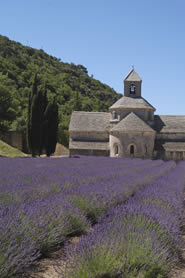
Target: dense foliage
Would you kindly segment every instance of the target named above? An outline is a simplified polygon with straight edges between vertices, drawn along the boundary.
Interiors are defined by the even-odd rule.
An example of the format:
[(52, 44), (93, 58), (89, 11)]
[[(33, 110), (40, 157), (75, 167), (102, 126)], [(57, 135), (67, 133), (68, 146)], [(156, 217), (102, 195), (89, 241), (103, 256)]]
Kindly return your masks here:
[(2, 133), (6, 132), (9, 128), (13, 119), (14, 119), (15, 113), (13, 108), (12, 110), (12, 97), (10, 93), (4, 85), (3, 87), (0, 83), (0, 133)]
[[(160, 251), (158, 259), (165, 263), (165, 255), (169, 253), (169, 261), (172, 262), (176, 255), (175, 241), (179, 242), (179, 230), (182, 216), (184, 179), (185, 178), (184, 163), (175, 168), (175, 163), (171, 161), (167, 162), (137, 159), (133, 159), (93, 157), (81, 157), (79, 158), (57, 158), (53, 159), (43, 158), (34, 159), (30, 158), (0, 158), (0, 173), (1, 177), (0, 188), (0, 226), (1, 230), (0, 237), (0, 278), (7, 278), (19, 272), (36, 259), (58, 245), (65, 242), (69, 235), (77, 235), (88, 232), (92, 224), (99, 223), (94, 228), (94, 237), (90, 234), (88, 247), (86, 238), (82, 239), (79, 249), (72, 251), (76, 255), (77, 261), (71, 255), (70, 247), (67, 253), (68, 262), (66, 266), (65, 276), (72, 278), (96, 277), (91, 267), (93, 263), (97, 276), (103, 274), (102, 269), (106, 270), (108, 274), (112, 274), (112, 268), (104, 267), (103, 262), (113, 266), (115, 271), (121, 269), (120, 260), (125, 251), (122, 247), (121, 238), (117, 236), (120, 230), (123, 240), (127, 241), (127, 236), (132, 238), (129, 228), (131, 224), (135, 230), (134, 222), (125, 226), (132, 214), (137, 217), (137, 206), (133, 200), (126, 204), (124, 208), (119, 210), (124, 202), (140, 190), (146, 189), (143, 194), (145, 203), (138, 206), (141, 220), (138, 225), (141, 226), (141, 232), (149, 226), (151, 230), (151, 235), (157, 243), (156, 252)], [(142, 217), (150, 217), (152, 205), (155, 209), (151, 221), (157, 222), (157, 227), (160, 232), (161, 238), (165, 245), (160, 245), (153, 223), (147, 220), (148, 226), (142, 227), (146, 224)], [(143, 244), (145, 252), (149, 243), (149, 253), (143, 253), (144, 259), (153, 255), (153, 246), (150, 240), (150, 234), (147, 229), (144, 235), (149, 235), (149, 240)], [(128, 261), (127, 270), (134, 268), (138, 257), (134, 257), (132, 261)], [(77, 276), (71, 272), (71, 265), (76, 265)], [(117, 247), (120, 243), (119, 254), (111, 254), (116, 251), (114, 241)], [(123, 226), (121, 212), (124, 217), (129, 216)], [(142, 242), (142, 235), (138, 235), (137, 240), (138, 244)], [(111, 231), (112, 220), (115, 219), (115, 229)], [(105, 238), (102, 233), (106, 230), (105, 225), (107, 225), (107, 234)], [(81, 275), (82, 263), (84, 267), (85, 274)], [(134, 240), (130, 249), (134, 251), (135, 245)], [(144, 208), (148, 204), (149, 209), (147, 214)], [(166, 191), (164, 197), (162, 189), (162, 184)], [(177, 175), (180, 182), (174, 183)], [(132, 254), (128, 252), (128, 258), (132, 258)], [(94, 250), (91, 243), (96, 242)], [(149, 261), (143, 262), (150, 267)], [(103, 252), (107, 254), (105, 262)], [(90, 267), (84, 263), (90, 261)], [(152, 262), (157, 260), (156, 254)], [(136, 194), (138, 202), (140, 195)], [(168, 260), (165, 269), (169, 267)], [(123, 234), (127, 229), (128, 235)], [(167, 207), (169, 213), (164, 212)], [(111, 234), (115, 236), (112, 241)], [(151, 193), (152, 187), (155, 194)], [(165, 231), (164, 237), (161, 231)], [(88, 260), (95, 258), (93, 262)], [(94, 254), (100, 253), (98, 257)], [(116, 258), (119, 259), (115, 265)]]
[(40, 155), (44, 152), (49, 156), (55, 152), (56, 145), (57, 141), (58, 125), (58, 106), (56, 103), (55, 99), (50, 103), (48, 103), (46, 83), (43, 88), (38, 89), (38, 83), (37, 74), (36, 72), (33, 82), (32, 87), (32, 91), (29, 95), (28, 107), (27, 126), (27, 144), (31, 152), (33, 157)]
[(108, 86), (89, 76), (87, 70), (84, 66), (65, 63), (58, 59), (45, 53), (42, 49), (38, 50), (32, 48), (10, 40), (6, 37), (0, 35), (0, 84), (4, 86), (11, 94), (13, 98), (11, 108), (15, 113), (14, 120), (11, 127), (14, 129), (26, 131), (26, 122), (27, 114), (28, 98), (34, 73), (38, 71), (39, 86), (42, 86), (47, 80), (48, 94), (49, 100), (56, 96), (56, 101), (59, 106), (59, 132), (58, 136), (60, 142), (66, 145), (68, 144), (68, 128), (70, 117), (72, 110), (95, 111), (105, 111), (121, 96)]
[(43, 141), (43, 146), (48, 157), (55, 152), (57, 142), (58, 126), (58, 106), (54, 101), (53, 103), (49, 103), (46, 108), (44, 115), (44, 124)]

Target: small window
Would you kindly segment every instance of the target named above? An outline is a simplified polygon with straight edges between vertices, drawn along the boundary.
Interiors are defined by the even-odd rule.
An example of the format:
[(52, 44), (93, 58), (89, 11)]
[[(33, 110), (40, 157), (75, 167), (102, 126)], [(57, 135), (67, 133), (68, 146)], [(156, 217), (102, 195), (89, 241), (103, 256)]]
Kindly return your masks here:
[(117, 118), (117, 116), (116, 111), (113, 111), (112, 114), (112, 118), (113, 120)]
[(119, 153), (118, 146), (116, 143), (114, 146), (114, 152), (115, 156), (118, 156), (118, 151)]
[(134, 152), (134, 145), (131, 145), (130, 148), (130, 154), (132, 154), (133, 156)]
[(149, 114), (149, 120), (152, 121), (153, 119), (153, 112), (148, 112)]
[(134, 95), (135, 93), (135, 88), (136, 90), (135, 85), (131, 85), (130, 88), (130, 94)]

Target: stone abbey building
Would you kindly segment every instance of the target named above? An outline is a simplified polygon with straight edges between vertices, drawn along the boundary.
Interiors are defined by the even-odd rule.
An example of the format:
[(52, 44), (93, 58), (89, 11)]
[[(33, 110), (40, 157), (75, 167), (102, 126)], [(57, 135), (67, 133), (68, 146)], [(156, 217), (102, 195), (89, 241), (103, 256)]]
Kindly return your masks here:
[(142, 97), (141, 90), (142, 80), (133, 68), (126, 77), (124, 81), (124, 96), (111, 106), (108, 113), (102, 112), (92, 112), (74, 111), (72, 114), (69, 129), (70, 138), (69, 139), (69, 145), (70, 155), (97, 155), (115, 157), (157, 158), (169, 160), (180, 160), (185, 159), (185, 116), (171, 115), (153, 115), (156, 109)]

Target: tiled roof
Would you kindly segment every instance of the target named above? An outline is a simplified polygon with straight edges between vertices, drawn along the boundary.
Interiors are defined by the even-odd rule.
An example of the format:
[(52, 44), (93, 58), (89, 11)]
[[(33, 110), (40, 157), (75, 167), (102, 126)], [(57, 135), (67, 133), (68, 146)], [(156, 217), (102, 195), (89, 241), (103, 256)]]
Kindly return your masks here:
[(115, 131), (122, 132), (152, 132), (154, 133), (155, 131), (141, 119), (134, 113), (132, 112), (124, 118), (116, 125), (111, 129), (111, 133)]
[(133, 68), (126, 77), (124, 81), (142, 81), (142, 80), (135, 70)]
[(109, 113), (101, 112), (90, 112), (74, 111), (72, 114), (70, 123), (69, 127), (69, 131), (82, 131), (89, 132), (93, 131), (98, 132), (104, 132), (108, 130), (110, 125), (110, 115)]
[(185, 115), (155, 115), (154, 118), (154, 124), (155, 122), (154, 129), (157, 131), (161, 133), (185, 133)]
[(135, 98), (124, 96), (122, 97), (110, 107), (110, 109), (121, 108), (132, 108), (147, 109), (145, 108), (155, 111), (155, 108), (143, 98), (141, 97)]
[(164, 149), (167, 151), (185, 151), (185, 142), (168, 142), (164, 144), (163, 145)]

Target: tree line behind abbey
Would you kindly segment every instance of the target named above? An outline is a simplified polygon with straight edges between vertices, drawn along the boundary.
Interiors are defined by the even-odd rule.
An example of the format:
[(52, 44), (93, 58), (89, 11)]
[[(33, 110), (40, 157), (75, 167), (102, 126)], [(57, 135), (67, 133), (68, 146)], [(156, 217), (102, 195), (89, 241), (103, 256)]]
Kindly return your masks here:
[(28, 126), (29, 104), (29, 96), (33, 89), (33, 83), (37, 72), (37, 83), (38, 91), (47, 90), (47, 102), (53, 105), (57, 103), (58, 115), (58, 136), (57, 141), (68, 147), (68, 128), (71, 114), (73, 110), (92, 111), (103, 111), (107, 112), (108, 108), (122, 95), (116, 93), (113, 89), (88, 75), (87, 69), (82, 65), (78, 65), (66, 63), (44, 52), (42, 49), (38, 50), (11, 40), (4, 36), (0, 36), (0, 111), (0, 130), (9, 130), (7, 129), (22, 131), (26, 134)]

